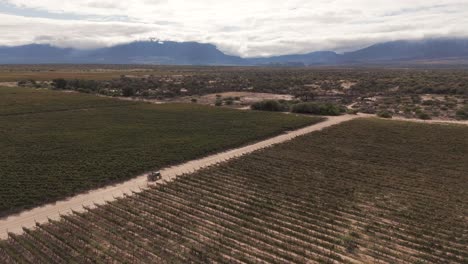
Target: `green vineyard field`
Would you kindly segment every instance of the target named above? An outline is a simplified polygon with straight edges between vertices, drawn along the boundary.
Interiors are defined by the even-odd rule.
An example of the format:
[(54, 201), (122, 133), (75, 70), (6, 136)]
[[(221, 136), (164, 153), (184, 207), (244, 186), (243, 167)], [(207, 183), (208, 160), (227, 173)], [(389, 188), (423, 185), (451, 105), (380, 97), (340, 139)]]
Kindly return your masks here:
[(432, 125), (373, 119), (359, 119), (317, 132), (190, 175), (183, 176), (174, 181), (122, 199), (46, 224), (42, 224), (22, 235), (10, 235), (9, 239), (0, 242), (0, 263), (26, 262), (68, 263), (268, 263), (466, 263), (468, 256), (467, 246), (468, 186), (468, 127), (445, 125)]
[(189, 160), (222, 150), (238, 146), (321, 121), (321, 119), (270, 113), (254, 113), (246, 111), (230, 110), (192, 104), (173, 104), (157, 105), (124, 101), (98, 97), (91, 95), (19, 88), (0, 88), (0, 215), (9, 213), (69, 196), (93, 188), (124, 180), (146, 171), (159, 168)]

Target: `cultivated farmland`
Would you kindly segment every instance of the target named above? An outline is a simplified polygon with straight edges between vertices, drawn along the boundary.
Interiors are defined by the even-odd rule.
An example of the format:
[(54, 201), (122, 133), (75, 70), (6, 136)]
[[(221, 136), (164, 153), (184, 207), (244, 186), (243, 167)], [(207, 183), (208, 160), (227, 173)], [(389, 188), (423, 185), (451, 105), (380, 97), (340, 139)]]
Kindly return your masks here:
[(241, 158), (191, 175), (183, 176), (174, 181), (88, 211), (65, 217), (60, 221), (38, 226), (36, 230), (27, 230), (25, 235), (13, 235), (7, 240), (0, 243), (0, 262), (10, 263), (17, 262), (70, 263), (99, 262), (149, 263), (160, 262), (183, 263), (229, 262), (238, 263), (301, 263), (305, 262), (342, 263), (466, 263), (468, 256), (467, 246), (468, 188), (468, 127), (452, 125), (432, 125), (373, 119), (362, 119), (348, 122)]
[(91, 95), (19, 88), (0, 88), (0, 214), (4, 215), (25, 208), (52, 201), (93, 188), (124, 180), (151, 169), (155, 169), (189, 160), (228, 148), (239, 146), (289, 130), (318, 122), (322, 119), (288, 115), (267, 113), (255, 113), (216, 108), (192, 104), (174, 104), (158, 105), (130, 102), (98, 97)]

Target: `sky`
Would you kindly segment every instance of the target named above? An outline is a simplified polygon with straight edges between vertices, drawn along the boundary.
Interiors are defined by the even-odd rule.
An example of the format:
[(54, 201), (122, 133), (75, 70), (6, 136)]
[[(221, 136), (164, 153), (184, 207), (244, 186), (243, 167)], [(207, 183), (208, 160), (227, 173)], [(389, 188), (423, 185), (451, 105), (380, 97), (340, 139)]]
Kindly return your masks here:
[(250, 57), (303, 53), (314, 51), (329, 50), (340, 52), (355, 50), (380, 42), (396, 40), (407, 40), (443, 37), (468, 37), (468, 0), (341, 0), (132, 0), (124, 1), (102, 0), (0, 0), (0, 45), (18, 45), (34, 43), (49, 44), (60, 47), (69, 47), (85, 49), (109, 46), (133, 41), (150, 39), (178, 41), (194, 41), (213, 44), (226, 54)]

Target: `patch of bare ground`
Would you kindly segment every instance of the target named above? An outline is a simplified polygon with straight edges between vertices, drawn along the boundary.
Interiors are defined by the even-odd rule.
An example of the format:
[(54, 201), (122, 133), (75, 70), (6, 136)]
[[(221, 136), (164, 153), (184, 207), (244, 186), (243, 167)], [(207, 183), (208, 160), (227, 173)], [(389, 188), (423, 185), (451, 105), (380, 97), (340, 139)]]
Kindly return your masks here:
[(234, 99), (236, 105), (249, 105), (259, 101), (268, 100), (293, 100), (295, 96), (284, 94), (261, 93), (249, 92), (225, 92), (221, 93), (208, 94), (201, 96), (190, 96), (182, 97), (177, 99), (173, 99), (170, 101), (183, 102), (190, 102), (194, 99), (196, 99), (197, 103), (204, 104), (213, 105), (217, 99), (223, 99), (230, 98)]
[(225, 93), (207, 94), (209, 95), (197, 96), (199, 95), (178, 97), (167, 99), (156, 99), (137, 97), (110, 96), (100, 95), (97, 96), (112, 98), (127, 101), (145, 102), (154, 104), (177, 103), (196, 103), (206, 105), (215, 105), (215, 102), (218, 100), (228, 99), (233, 101), (233, 103), (230, 107), (239, 109), (246, 110), (250, 109), (250, 105), (256, 102), (267, 100), (293, 100), (294, 96), (290, 95), (278, 94), (263, 93), (245, 92), (223, 92)]
[(352, 88), (353, 86), (357, 84), (357, 82), (353, 82), (345, 80), (341, 80), (341, 86), (344, 90), (348, 90)]
[(144, 98), (138, 97), (125, 97), (121, 96), (115, 97), (100, 95), (98, 96), (112, 98), (121, 100), (125, 101), (129, 101), (142, 102), (154, 104), (164, 104), (168, 102), (166, 101), (155, 99)]
[(0, 82), (0, 87), (18, 87), (17, 82)]
[(404, 121), (411, 122), (423, 123), (432, 124), (443, 124), (450, 125), (448, 124), (464, 125), (468, 125), (468, 120), (455, 120), (441, 119), (437, 119), (425, 120), (413, 118), (407, 118), (399, 116), (395, 117), (393, 117), (392, 120)]

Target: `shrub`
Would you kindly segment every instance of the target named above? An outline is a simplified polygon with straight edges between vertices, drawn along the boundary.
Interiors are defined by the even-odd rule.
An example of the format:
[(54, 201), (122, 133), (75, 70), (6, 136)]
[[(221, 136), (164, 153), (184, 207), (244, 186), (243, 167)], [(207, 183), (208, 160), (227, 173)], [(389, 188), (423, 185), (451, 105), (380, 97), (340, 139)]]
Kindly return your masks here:
[(223, 102), (221, 99), (217, 99), (215, 102), (215, 106), (222, 106)]
[(429, 120), (431, 119), (430, 115), (424, 112), (419, 112), (417, 115), (418, 118), (424, 120)]
[(122, 95), (125, 97), (130, 97), (135, 95), (135, 90), (131, 87), (126, 87), (122, 89)]
[(461, 109), (459, 109), (456, 113), (456, 118), (459, 119), (464, 120), (468, 120), (468, 105), (466, 105)]
[(27, 79), (29, 80), (22, 80), (17, 82), (17, 85), (21, 87), (39, 88), (41, 88), (42, 84), (39, 83), (32, 79)]
[(414, 103), (416, 104), (421, 103), (422, 100), (420, 96), (418, 95), (412, 95), (411, 98), (413, 102)]
[(292, 106), (292, 112), (297, 113), (313, 114), (320, 115), (336, 116), (346, 112), (346, 109), (342, 106), (330, 103), (316, 103), (309, 102), (305, 103), (300, 103)]
[(345, 235), (347, 236), (342, 237), (342, 243), (345, 248), (346, 248), (347, 252), (352, 253), (359, 248), (355, 238), (350, 235)]
[(224, 99), (226, 105), (233, 105), (234, 101), (234, 98), (230, 97)]
[(92, 91), (88, 89), (84, 88), (78, 88), (77, 91), (83, 93), (92, 93)]
[(436, 104), (435, 103), (435, 101), (433, 100), (426, 100), (422, 102), (422, 105), (429, 106)]
[(58, 79), (54, 79), (52, 82), (53, 87), (56, 89), (66, 89), (68, 82), (64, 79), (60, 78)]
[(389, 111), (383, 110), (385, 111), (379, 111), (377, 114), (378, 117), (385, 118), (391, 118), (393, 117), (391, 113)]
[(192, 103), (196, 103), (199, 101), (195, 98), (192, 98), (191, 101)]
[(257, 102), (251, 105), (251, 109), (253, 110), (268, 111), (272, 111), (276, 112), (287, 111), (289, 110), (289, 107), (286, 105), (279, 102), (275, 100), (266, 100), (258, 102)]
[(376, 113), (376, 109), (371, 106), (363, 106), (359, 108), (359, 111), (363, 113), (370, 114), (374, 114)]

